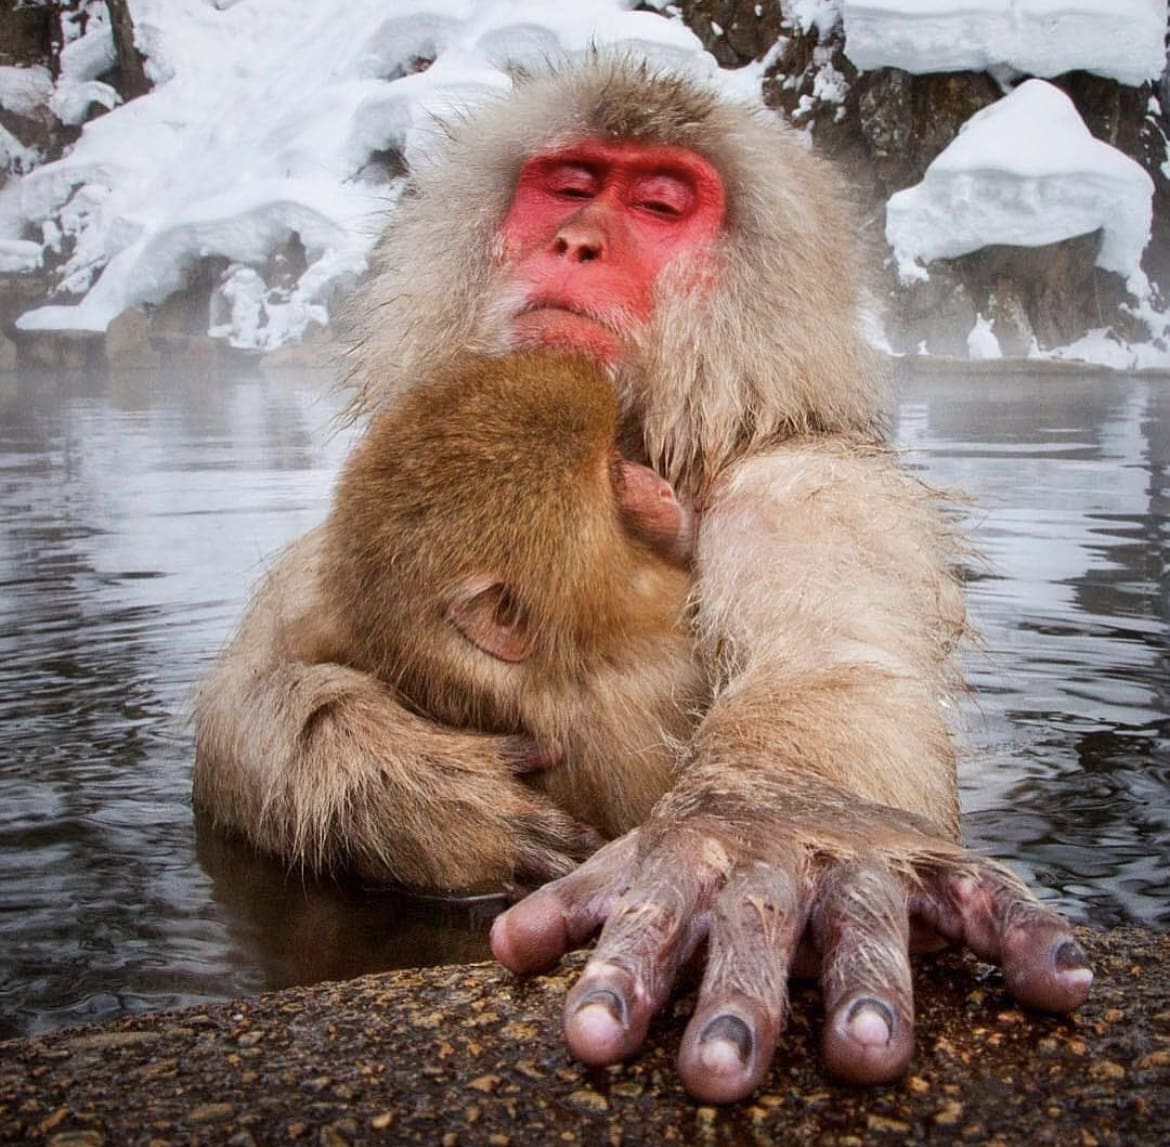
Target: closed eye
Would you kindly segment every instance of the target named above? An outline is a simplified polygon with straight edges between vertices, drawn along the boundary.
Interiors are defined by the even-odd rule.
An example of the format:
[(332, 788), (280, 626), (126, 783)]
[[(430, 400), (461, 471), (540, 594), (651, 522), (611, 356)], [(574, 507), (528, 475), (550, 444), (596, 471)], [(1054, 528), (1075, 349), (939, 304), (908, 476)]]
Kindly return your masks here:
[(638, 208), (666, 217), (678, 217), (682, 215), (682, 210), (673, 204), (664, 201), (646, 200), (635, 203)]
[(548, 170), (545, 177), (545, 188), (556, 197), (577, 200), (589, 200), (597, 194), (598, 180), (596, 174), (589, 168), (580, 164), (559, 164)]
[(671, 174), (658, 173), (636, 180), (630, 190), (629, 201), (636, 208), (664, 219), (675, 219), (683, 217), (693, 208), (696, 197), (694, 188), (690, 180)]

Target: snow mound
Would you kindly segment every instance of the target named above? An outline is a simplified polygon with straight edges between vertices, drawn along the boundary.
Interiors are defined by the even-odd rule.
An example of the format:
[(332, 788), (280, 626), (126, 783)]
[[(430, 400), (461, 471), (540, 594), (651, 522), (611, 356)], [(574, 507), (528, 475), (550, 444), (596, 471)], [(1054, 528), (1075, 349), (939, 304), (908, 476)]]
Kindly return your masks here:
[[(59, 285), (81, 302), (39, 308), (20, 317), (20, 328), (102, 330), (127, 307), (159, 302), (182, 285), (191, 266), (207, 256), (229, 261), (212, 306), (213, 331), (238, 346), (269, 348), (299, 339), (311, 322), (323, 322), (332, 297), (361, 274), (397, 187), (387, 181), (385, 157), (399, 152), (411, 164), (441, 137), (439, 121), (510, 85), (506, 69), (572, 58), (609, 43), (735, 90), (759, 77), (720, 72), (689, 28), (654, 13), (630, 11), (634, 0), (583, 0), (556, 6), (511, 0), (347, 0), (343, 5), (312, 0), (217, 0), (135, 0), (136, 37), (155, 90), (88, 123), (70, 154), (11, 181), (0, 193), (0, 258), (7, 266), (36, 266), (45, 251), (67, 251)], [(81, 117), (91, 101), (114, 105), (113, 91), (95, 79), (113, 60), (109, 26), (97, 22), (62, 55), (62, 78), (50, 98), (60, 115)], [(308, 263), (294, 281), (265, 281), (273, 255), (298, 242)], [(20, 99), (32, 77), (3, 76), (4, 99)]]
[(912, 73), (1006, 69), (1033, 76), (1049, 77), (1082, 69), (1132, 86), (1160, 77), (1166, 65), (1165, 37), (1167, 18), (1166, 0), (961, 0), (843, 0), (846, 54), (861, 71), (893, 66)]
[(993, 324), (980, 313), (977, 313), (975, 322), (967, 338), (967, 345), (969, 357), (974, 360), (989, 360), (1002, 358), (1003, 356), (999, 341), (993, 330)]
[(785, 13), (803, 33), (807, 33), (815, 29), (820, 39), (825, 39), (841, 19), (842, 0), (789, 0), (784, 6)]
[(0, 108), (24, 116), (32, 116), (39, 107), (47, 103), (53, 94), (53, 83), (51, 75), (47, 68), (38, 65), (29, 67), (0, 66)]
[(1068, 97), (1044, 80), (1031, 80), (967, 121), (954, 141), (931, 163), (920, 185), (898, 192), (888, 200), (886, 234), (904, 282), (927, 277), (922, 263), (959, 256), (993, 244), (1041, 246), (1099, 230), (1103, 233), (1096, 264), (1123, 276), (1132, 295), (1145, 299), (1150, 288), (1139, 262), (1151, 232), (1153, 183), (1140, 165), (1091, 135)]

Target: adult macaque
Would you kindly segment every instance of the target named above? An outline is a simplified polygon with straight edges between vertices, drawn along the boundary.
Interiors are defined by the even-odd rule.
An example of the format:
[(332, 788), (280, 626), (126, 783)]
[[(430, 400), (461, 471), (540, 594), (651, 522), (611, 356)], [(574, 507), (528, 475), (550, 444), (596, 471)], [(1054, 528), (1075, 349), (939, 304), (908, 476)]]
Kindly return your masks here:
[[(617, 453), (618, 403), (603, 369), (583, 359), (530, 351), (498, 358), (465, 358), (399, 397), (376, 417), (342, 474), (323, 538), (323, 611), (318, 620), (322, 659), (370, 673), (392, 686), (404, 703), (449, 727), (530, 736), (552, 765), (530, 778), (565, 812), (609, 838), (639, 825), (671, 784), (675, 742), (688, 736), (706, 695), (683, 614), (690, 582), (691, 518), (664, 479)], [(478, 878), (498, 885), (514, 874), (463, 808), (429, 808), (417, 840), (409, 830), (387, 844), (383, 874), (416, 886), (452, 885), (443, 867), (490, 857)], [(419, 778), (402, 777), (398, 786), (409, 789)], [(582, 843), (601, 843), (585, 828)]]
[[(357, 411), (371, 414), (467, 347), (491, 354), (541, 345), (586, 354), (612, 369), (629, 429), (624, 445), (700, 508), (692, 597), (698, 654), (714, 685), (712, 702), (679, 753), (678, 780), (642, 825), (499, 917), (492, 933), (496, 956), (517, 972), (544, 967), (603, 925), (595, 953), (566, 1004), (565, 1033), (574, 1053), (593, 1064), (633, 1055), (682, 964), (706, 940), (706, 975), (680, 1051), (680, 1073), (692, 1094), (716, 1102), (744, 1097), (764, 1078), (785, 1013), (787, 975), (796, 962), (819, 969), (825, 995), (824, 1062), (856, 1083), (890, 1079), (904, 1070), (912, 1051), (911, 939), (956, 939), (999, 963), (1021, 1002), (1060, 1011), (1080, 1004), (1092, 977), (1068, 926), (1003, 869), (959, 846), (954, 753), (943, 718), (954, 647), (965, 627), (949, 535), (932, 498), (880, 444), (876, 369), (860, 333), (853, 234), (832, 175), (769, 114), (724, 103), (700, 85), (624, 61), (603, 60), (518, 84), (514, 94), (451, 126), (442, 156), (416, 175), (394, 214), (358, 322)], [(402, 815), (382, 797), (385, 744), (430, 780), (446, 768), (493, 781), (483, 809), (509, 832), (518, 859), (545, 850), (569, 858), (549, 808), (535, 809), (511, 770), (515, 741), (444, 729), (402, 709), (374, 676), (314, 662), (297, 635), (322, 604), (319, 545), (311, 539), (282, 562), (201, 700), (197, 794), (220, 818), (297, 863), (380, 854), (379, 835), (397, 833)]]

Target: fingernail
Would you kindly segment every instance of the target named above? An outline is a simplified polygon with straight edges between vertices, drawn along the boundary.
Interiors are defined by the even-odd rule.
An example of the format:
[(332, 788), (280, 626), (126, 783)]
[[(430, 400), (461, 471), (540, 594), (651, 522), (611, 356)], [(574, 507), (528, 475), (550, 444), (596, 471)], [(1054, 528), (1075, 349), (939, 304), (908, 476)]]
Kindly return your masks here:
[(738, 1069), (750, 1062), (754, 1045), (753, 1035), (747, 1024), (737, 1016), (721, 1015), (709, 1022), (700, 1035), (700, 1052), (704, 1065), (710, 1069), (720, 1071)]
[(847, 1015), (845, 1026), (850, 1037), (857, 1042), (869, 1046), (887, 1046), (892, 1038), (895, 1022), (893, 1011), (883, 1002), (871, 997), (864, 997), (854, 1002)]
[(1077, 941), (1069, 940), (1059, 945), (1054, 954), (1054, 962), (1058, 972), (1085, 970), (1089, 968), (1089, 962), (1086, 954)]
[(1067, 981), (1080, 982), (1091, 982), (1093, 978), (1088, 958), (1082, 947), (1075, 941), (1069, 940), (1059, 944), (1053, 955), (1056, 972)]
[(608, 989), (597, 989), (584, 996), (575, 1009), (577, 1015), (589, 1007), (600, 1007), (618, 1024), (625, 1028), (627, 1021), (626, 1008), (624, 999), (615, 992)]
[(741, 1060), (746, 1062), (751, 1056), (754, 1043), (752, 1033), (748, 1026), (741, 1018), (731, 1015), (721, 1015), (709, 1022), (701, 1033), (700, 1042), (705, 1043), (719, 1041), (731, 1044)]

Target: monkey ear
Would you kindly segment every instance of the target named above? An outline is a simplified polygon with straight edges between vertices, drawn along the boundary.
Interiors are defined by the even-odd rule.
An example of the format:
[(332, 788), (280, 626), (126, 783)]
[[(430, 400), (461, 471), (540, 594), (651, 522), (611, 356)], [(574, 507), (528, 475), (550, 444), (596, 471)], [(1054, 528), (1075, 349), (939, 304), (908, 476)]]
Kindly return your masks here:
[(533, 651), (529, 628), (527, 612), (505, 583), (481, 575), (467, 578), (460, 584), (447, 607), (446, 617), (471, 643), (484, 652), (504, 662), (519, 663), (528, 659)]

